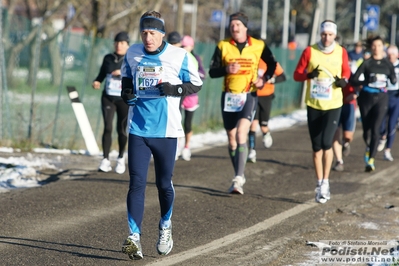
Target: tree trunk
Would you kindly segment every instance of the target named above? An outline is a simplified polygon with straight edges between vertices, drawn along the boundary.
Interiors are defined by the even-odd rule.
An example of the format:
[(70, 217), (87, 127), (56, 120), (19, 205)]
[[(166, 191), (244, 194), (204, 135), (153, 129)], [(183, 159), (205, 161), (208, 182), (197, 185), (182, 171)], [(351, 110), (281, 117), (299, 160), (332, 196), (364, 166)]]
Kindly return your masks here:
[(53, 27), (51, 26), (45, 26), (44, 30), (48, 36), (52, 39), (48, 44), (48, 45), (50, 60), (51, 85), (58, 86), (61, 84), (62, 68), (62, 64), (61, 53), (59, 47), (57, 43), (57, 38), (53, 38), (56, 33), (55, 32)]
[(17, 57), (23, 49), (25, 47), (29, 45), (32, 41), (36, 35), (37, 33), (38, 28), (34, 28), (24, 40), (15, 45), (10, 48), (8, 52), (9, 56), (7, 66), (7, 79), (8, 83), (12, 88), (13, 82), (13, 72), (15, 68), (16, 64), (16, 61)]
[(37, 80), (37, 73), (39, 73), (41, 56), (40, 57), (41, 51), (41, 38), (40, 36), (36, 36), (35, 41), (31, 43), (30, 50), (29, 48), (30, 54), (29, 67), (27, 83), (30, 87), (33, 87)]

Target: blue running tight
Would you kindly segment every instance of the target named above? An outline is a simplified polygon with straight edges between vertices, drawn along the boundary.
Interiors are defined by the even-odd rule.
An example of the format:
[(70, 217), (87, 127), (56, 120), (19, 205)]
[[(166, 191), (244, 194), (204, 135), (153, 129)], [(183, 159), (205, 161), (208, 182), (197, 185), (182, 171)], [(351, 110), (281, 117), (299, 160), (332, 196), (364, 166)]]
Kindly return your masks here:
[[(395, 138), (396, 132), (397, 123), (399, 115), (399, 91), (395, 90), (397, 91), (388, 91), (388, 96), (389, 100), (388, 109), (387, 115), (385, 116), (381, 126), (381, 135), (386, 135), (387, 137), (386, 148), (387, 148), (391, 149)], [(386, 120), (388, 117), (388, 124), (386, 128)]]
[(141, 233), (141, 229), (144, 212), (145, 193), (147, 180), (148, 169), (151, 158), (151, 154), (153, 155), (156, 179), (156, 183), (161, 212), (161, 221), (168, 221), (171, 219), (175, 194), (175, 191), (172, 182), (172, 178), (174, 169), (177, 144), (177, 138), (145, 138), (130, 134), (128, 145), (128, 163), (130, 179), (128, 195), (127, 196), (127, 206), (128, 222), (130, 233)]

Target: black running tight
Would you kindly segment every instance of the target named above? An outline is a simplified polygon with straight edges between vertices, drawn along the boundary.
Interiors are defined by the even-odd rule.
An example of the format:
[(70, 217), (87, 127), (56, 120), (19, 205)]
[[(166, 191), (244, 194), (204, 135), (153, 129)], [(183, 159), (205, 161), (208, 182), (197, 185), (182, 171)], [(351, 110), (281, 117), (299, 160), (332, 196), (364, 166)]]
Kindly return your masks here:
[(336, 109), (326, 110), (318, 110), (308, 106), (307, 109), (308, 124), (308, 128), (312, 144), (312, 148), (314, 152), (322, 150), (328, 150), (332, 147), (333, 139), (339, 120), (341, 112), (341, 107)]
[[(382, 123), (383, 119), (387, 112), (388, 104), (388, 97), (387, 93), (379, 92), (381, 93), (373, 93), (367, 92), (362, 90), (357, 100), (361, 116), (363, 131), (363, 137), (364, 141), (370, 150), (370, 158), (375, 158), (380, 137), (380, 127)], [(369, 132), (371, 133), (369, 137)]]
[(112, 141), (113, 119), (116, 111), (117, 115), (117, 124), (116, 124), (118, 136), (119, 154), (119, 158), (122, 158), (124, 153), (127, 142), (127, 118), (129, 106), (121, 99), (115, 100), (114, 101), (103, 95), (101, 100), (104, 125), (104, 130), (102, 138), (102, 144), (104, 157), (109, 159), (109, 155), (111, 147)]

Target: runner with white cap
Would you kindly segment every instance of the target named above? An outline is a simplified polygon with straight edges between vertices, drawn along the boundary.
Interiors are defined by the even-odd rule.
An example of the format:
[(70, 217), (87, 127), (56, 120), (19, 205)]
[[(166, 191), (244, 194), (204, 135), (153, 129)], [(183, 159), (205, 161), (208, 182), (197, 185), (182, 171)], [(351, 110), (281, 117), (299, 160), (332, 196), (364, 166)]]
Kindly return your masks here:
[(321, 40), (315, 44), (308, 46), (303, 52), (294, 73), (294, 80), (301, 82), (306, 82), (306, 97), (305, 101), (307, 106), (308, 127), (312, 144), (313, 156), (313, 160), (317, 181), (316, 194), (315, 198), (316, 202), (323, 203), (330, 199), (329, 177), (333, 158), (333, 153), (332, 146), (334, 134), (336, 130), (340, 116), (343, 96), (341, 88), (345, 87), (350, 76), (347, 51), (335, 41), (337, 34), (337, 26), (331, 19), (321, 22), (320, 29)]

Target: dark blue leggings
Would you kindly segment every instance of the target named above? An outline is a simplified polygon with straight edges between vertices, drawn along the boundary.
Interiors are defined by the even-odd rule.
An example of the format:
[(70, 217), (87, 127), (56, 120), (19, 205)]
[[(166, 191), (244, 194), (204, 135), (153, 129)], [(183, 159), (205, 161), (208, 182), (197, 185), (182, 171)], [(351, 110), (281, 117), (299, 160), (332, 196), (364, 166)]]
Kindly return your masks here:
[(145, 138), (130, 134), (128, 145), (128, 163), (130, 179), (129, 189), (127, 197), (127, 206), (128, 222), (130, 233), (141, 233), (141, 228), (144, 212), (145, 193), (147, 180), (148, 169), (152, 153), (154, 162), (157, 188), (162, 220), (167, 221), (171, 219), (175, 194), (174, 188), (172, 182), (172, 178), (174, 169), (177, 144), (177, 138)]
[[(387, 115), (384, 118), (381, 127), (381, 135), (386, 135), (387, 139), (386, 148), (392, 148), (396, 133), (396, 129), (399, 116), (399, 91), (388, 91), (388, 96), (389, 100), (388, 109)], [(387, 118), (388, 118), (388, 122), (386, 123)]]

